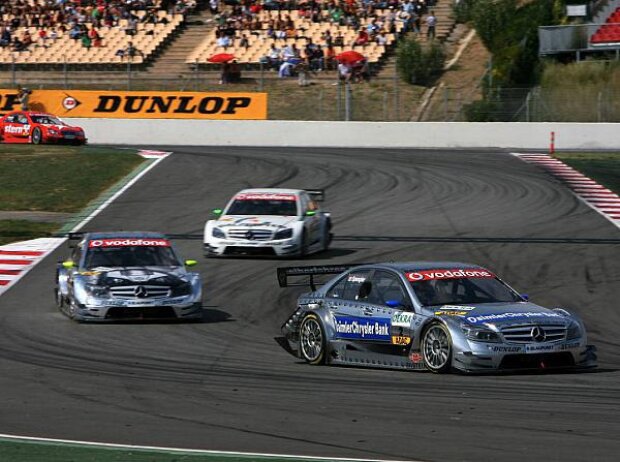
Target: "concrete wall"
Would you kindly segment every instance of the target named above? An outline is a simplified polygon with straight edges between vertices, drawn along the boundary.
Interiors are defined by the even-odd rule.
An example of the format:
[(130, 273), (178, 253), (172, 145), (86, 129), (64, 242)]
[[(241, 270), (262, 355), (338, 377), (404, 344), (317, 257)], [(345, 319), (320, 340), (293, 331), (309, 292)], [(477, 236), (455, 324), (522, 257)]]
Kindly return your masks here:
[(273, 146), (308, 147), (312, 146), (333, 147), (384, 147), (475, 148), (490, 147), (524, 149), (545, 149), (549, 147), (551, 131), (555, 131), (556, 149), (620, 149), (620, 124), (536, 123), (492, 123), (380, 122), (314, 122), (292, 121), (230, 121), (146, 119), (67, 119), (67, 122), (82, 126), (86, 131), (90, 143), (99, 144), (154, 145)]

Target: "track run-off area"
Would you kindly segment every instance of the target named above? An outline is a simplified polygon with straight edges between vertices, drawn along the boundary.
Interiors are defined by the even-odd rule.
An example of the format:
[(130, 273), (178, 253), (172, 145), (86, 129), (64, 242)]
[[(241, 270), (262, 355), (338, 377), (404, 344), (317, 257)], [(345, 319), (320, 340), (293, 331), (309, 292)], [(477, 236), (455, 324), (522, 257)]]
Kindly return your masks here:
[[(0, 433), (47, 438), (177, 448), (352, 458), (460, 461), (581, 460), (616, 461), (620, 450), (620, 305), (620, 231), (542, 169), (505, 152), (383, 149), (164, 148), (173, 152), (88, 223), (83, 231), (145, 230), (170, 234), (184, 258), (196, 258), (204, 283), (204, 323), (128, 323), (99, 325), (79, 324), (66, 319), (54, 308), (53, 287), (56, 262), (67, 254), (66, 244), (42, 261), (0, 298)], [(279, 265), (456, 259), (486, 266), (536, 303), (573, 310), (583, 317), (592, 343), (599, 348), (599, 369), (583, 373), (540, 373), (468, 376), (306, 365), (281, 349), (273, 339), (294, 307), (299, 288), (279, 289), (275, 270)], [(325, 188), (325, 209), (332, 213), (335, 237), (331, 250), (304, 260), (244, 259), (203, 259), (202, 232), (210, 210), (223, 206), (233, 193), (248, 187)]]

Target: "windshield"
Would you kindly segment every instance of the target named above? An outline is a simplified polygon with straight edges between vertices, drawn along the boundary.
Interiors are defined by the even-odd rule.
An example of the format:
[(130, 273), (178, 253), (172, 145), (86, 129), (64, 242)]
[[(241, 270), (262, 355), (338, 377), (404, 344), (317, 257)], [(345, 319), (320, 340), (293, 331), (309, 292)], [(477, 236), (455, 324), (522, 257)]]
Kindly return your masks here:
[(45, 125), (66, 125), (61, 120), (53, 116), (45, 115), (31, 115), (31, 118), (34, 123), (37, 123)]
[(90, 240), (85, 262), (85, 268), (90, 269), (100, 267), (171, 266), (181, 266), (167, 240), (163, 239), (153, 239), (149, 240), (141, 239), (102, 239), (104, 240)]
[(288, 216), (297, 216), (297, 205), (296, 196), (291, 194), (239, 194), (235, 199), (226, 212), (227, 215), (265, 215)]
[(461, 269), (451, 270), (441, 269), (406, 273), (407, 278), (421, 304), (425, 306), (446, 305), (461, 305), (487, 303), (513, 302), (522, 301), (521, 297), (488, 271), (476, 269)]

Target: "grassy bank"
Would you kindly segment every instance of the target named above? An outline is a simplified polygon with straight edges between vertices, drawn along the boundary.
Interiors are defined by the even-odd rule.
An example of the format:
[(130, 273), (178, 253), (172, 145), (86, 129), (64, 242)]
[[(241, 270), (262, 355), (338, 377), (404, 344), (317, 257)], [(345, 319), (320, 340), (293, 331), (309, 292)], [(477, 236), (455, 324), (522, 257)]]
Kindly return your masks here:
[(582, 152), (578, 153), (557, 153), (556, 157), (577, 170), (604, 186), (619, 194), (620, 194), (620, 152)]
[[(123, 178), (145, 160), (131, 151), (110, 148), (16, 145), (0, 145), (0, 211), (60, 212), (69, 213), (78, 212), (107, 189)], [(0, 220), (0, 244), (46, 236), (60, 228), (61, 223), (43, 223), (10, 219)]]

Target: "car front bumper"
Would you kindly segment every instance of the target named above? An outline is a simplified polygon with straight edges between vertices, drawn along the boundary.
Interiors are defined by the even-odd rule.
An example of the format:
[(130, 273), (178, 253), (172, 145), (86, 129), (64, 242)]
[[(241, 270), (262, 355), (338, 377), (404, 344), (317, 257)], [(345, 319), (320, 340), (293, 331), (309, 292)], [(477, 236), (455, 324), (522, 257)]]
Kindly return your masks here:
[(578, 340), (557, 342), (550, 344), (538, 344), (534, 343), (524, 344), (491, 343), (475, 342), (467, 342), (470, 348), (466, 349), (455, 350), (453, 358), (453, 367), (461, 371), (467, 372), (562, 369), (583, 368), (597, 367), (596, 347), (592, 345), (587, 345)]
[(204, 243), (204, 252), (205, 256), (232, 256), (236, 255), (241, 256), (287, 256), (299, 254), (301, 249), (298, 241), (294, 239), (263, 241), (214, 239)]
[(106, 322), (125, 320), (174, 320), (191, 320), (202, 319), (202, 301), (196, 301), (194, 296), (187, 296), (164, 299), (148, 300), (122, 300), (89, 298), (85, 304), (74, 303), (72, 307), (75, 320), (83, 321)]

